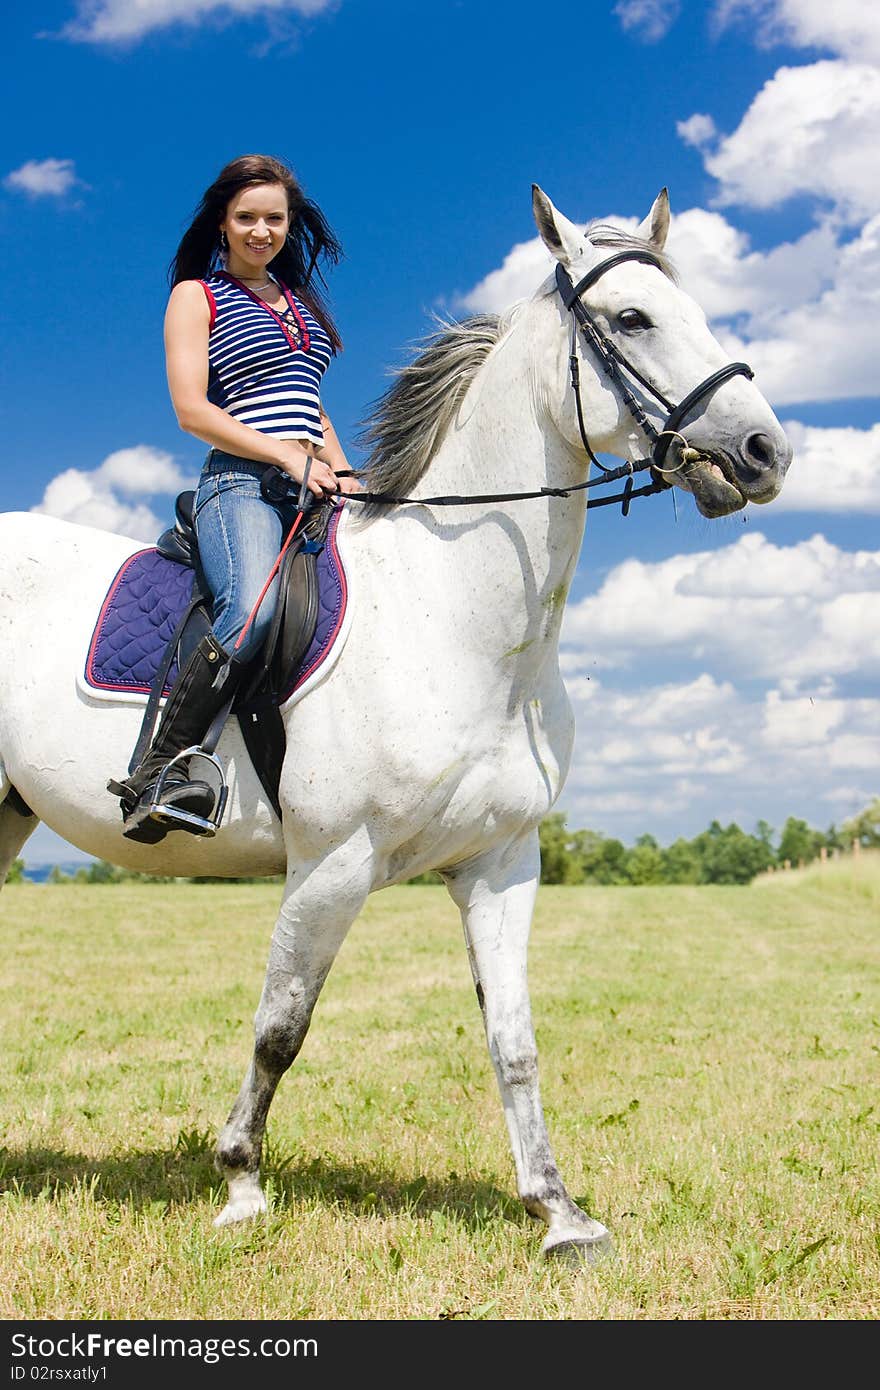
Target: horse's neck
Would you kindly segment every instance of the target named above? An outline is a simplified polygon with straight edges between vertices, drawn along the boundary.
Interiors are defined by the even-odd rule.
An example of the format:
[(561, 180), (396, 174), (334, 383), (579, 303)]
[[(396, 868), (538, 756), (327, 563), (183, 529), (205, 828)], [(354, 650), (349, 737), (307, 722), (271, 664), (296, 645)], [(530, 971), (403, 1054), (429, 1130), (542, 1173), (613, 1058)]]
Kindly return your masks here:
[[(432, 493), (441, 480), (452, 492), (484, 494), (535, 491), (543, 487), (564, 488), (585, 481), (583, 459), (574, 453), (551, 422), (546, 400), (548, 373), (544, 363), (539, 371), (536, 362), (553, 351), (554, 344), (545, 350), (534, 337), (547, 334), (548, 306), (528, 304), (519, 322), (495, 348), (462, 403), (453, 426), (428, 473)], [(530, 499), (497, 505), (511, 520), (527, 544), (532, 570), (558, 582), (569, 561), (576, 557), (582, 536), (584, 519), (583, 496), (575, 493), (571, 499)], [(565, 391), (565, 380), (560, 372), (560, 391)]]
[[(453, 622), (456, 604), (466, 615), (459, 638), (475, 652), (521, 649), (525, 666), (532, 660), (536, 669), (555, 659), (564, 602), (577, 560), (583, 530), (585, 493), (575, 493), (569, 498), (543, 498), (435, 509), (430, 526), (437, 538), (450, 543), (440, 547)], [(556, 431), (542, 405), (527, 324), (520, 324), (497, 345), (472, 384), (417, 491), (417, 495), (488, 495), (568, 486), (584, 480), (583, 464)]]

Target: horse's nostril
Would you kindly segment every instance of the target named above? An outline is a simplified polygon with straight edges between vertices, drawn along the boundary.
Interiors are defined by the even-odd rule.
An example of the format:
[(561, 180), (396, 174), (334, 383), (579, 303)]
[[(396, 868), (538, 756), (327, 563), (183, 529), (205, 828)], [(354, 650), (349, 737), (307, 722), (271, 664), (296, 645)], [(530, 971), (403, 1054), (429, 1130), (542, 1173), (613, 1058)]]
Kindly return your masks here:
[(772, 439), (768, 434), (761, 432), (756, 432), (746, 438), (742, 450), (743, 456), (746, 462), (761, 469), (767, 469), (775, 465), (777, 454), (776, 447)]

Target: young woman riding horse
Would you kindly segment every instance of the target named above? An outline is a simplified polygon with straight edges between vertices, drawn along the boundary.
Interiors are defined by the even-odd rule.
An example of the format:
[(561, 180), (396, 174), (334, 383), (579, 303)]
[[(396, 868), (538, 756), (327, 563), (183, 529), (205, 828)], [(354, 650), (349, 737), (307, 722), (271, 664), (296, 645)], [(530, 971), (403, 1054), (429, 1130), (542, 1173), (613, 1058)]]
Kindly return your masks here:
[(181, 667), (153, 742), (140, 764), (119, 787), (126, 837), (154, 843), (175, 827), (198, 832), (214, 806), (215, 790), (207, 781), (195, 780), (175, 757), (201, 741), (231, 695), (236, 675), (260, 649), (273, 615), (277, 578), (253, 612), (296, 511), (291, 499), (274, 500), (261, 489), (261, 478), (272, 464), (320, 499), (358, 489), (354, 479), (336, 477), (349, 466), (319, 394), (323, 373), (342, 342), (314, 280), (320, 257), (336, 263), (342, 250), (319, 208), (307, 198), (290, 169), (276, 158), (248, 154), (227, 164), (205, 193), (170, 267), (171, 291), (165, 318), (166, 366), (171, 397), (180, 427), (211, 446), (198, 483), (194, 513), (201, 569), (213, 600), (213, 625)]

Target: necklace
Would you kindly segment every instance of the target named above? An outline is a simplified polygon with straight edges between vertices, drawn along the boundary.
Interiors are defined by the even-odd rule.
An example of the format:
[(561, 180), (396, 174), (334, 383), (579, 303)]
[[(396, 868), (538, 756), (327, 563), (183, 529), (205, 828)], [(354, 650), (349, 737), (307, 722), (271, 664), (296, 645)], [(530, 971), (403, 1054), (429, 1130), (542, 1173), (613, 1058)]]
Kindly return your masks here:
[(243, 280), (241, 282), (251, 286), (254, 291), (264, 289), (269, 287), (274, 283), (272, 280), (268, 280), (260, 284), (253, 285), (249, 280), (244, 280), (243, 277), (238, 277)]

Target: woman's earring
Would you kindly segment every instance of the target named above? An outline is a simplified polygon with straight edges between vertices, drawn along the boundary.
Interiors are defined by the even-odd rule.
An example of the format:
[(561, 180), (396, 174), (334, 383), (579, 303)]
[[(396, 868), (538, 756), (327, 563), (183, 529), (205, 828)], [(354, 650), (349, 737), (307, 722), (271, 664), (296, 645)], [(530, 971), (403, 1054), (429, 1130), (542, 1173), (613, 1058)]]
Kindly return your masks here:
[(222, 252), (228, 252), (228, 243), (225, 231), (221, 230), (220, 235), (220, 247)]

